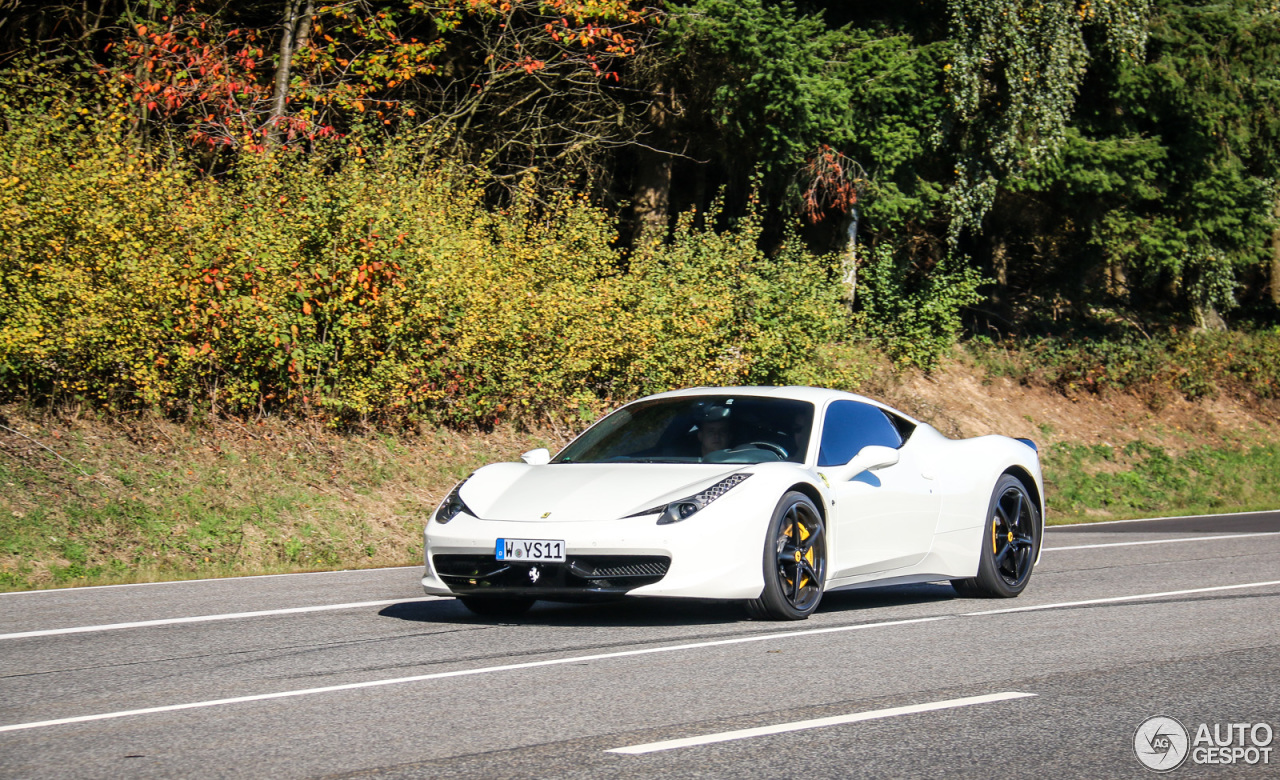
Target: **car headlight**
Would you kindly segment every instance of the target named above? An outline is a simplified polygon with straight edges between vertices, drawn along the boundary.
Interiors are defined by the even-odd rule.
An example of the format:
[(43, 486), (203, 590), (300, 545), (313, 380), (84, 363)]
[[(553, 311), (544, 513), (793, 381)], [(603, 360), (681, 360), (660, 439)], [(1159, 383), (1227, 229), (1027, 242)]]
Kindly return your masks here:
[(460, 489), (468, 481), (465, 479), (457, 484), (439, 506), (435, 513), (435, 520), (439, 523), (443, 524), (447, 523), (463, 511), (475, 517), (475, 513), (460, 499)]
[(739, 473), (730, 476), (692, 496), (672, 502), (663, 507), (656, 507), (631, 516), (638, 516), (661, 512), (657, 524), (662, 525), (679, 522), (695, 514), (748, 478), (750, 474)]

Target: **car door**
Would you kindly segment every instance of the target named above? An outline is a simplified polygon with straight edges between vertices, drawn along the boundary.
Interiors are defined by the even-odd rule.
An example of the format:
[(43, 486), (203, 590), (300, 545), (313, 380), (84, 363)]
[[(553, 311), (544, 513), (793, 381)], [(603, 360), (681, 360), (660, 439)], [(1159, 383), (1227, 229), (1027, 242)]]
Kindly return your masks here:
[(932, 477), (923, 467), (920, 449), (911, 444), (909, 423), (897, 420), (874, 405), (850, 400), (834, 400), (824, 413), (817, 470), (825, 476), (845, 464), (865, 446), (876, 445), (898, 449), (899, 462), (829, 484), (835, 503), (831, 508), (832, 578), (839, 578), (891, 570), (917, 564), (929, 551), (938, 521), (941, 500)]

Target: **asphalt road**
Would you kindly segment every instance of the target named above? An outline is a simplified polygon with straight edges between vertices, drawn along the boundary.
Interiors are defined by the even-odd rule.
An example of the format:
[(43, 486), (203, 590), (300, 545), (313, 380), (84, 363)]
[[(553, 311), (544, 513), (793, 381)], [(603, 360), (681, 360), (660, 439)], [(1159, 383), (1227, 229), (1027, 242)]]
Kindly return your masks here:
[[(234, 777), (523, 778), (680, 777), (741, 778), (1155, 776), (1133, 754), (1134, 733), (1150, 715), (1171, 715), (1189, 728), (1265, 723), (1280, 733), (1280, 512), (1049, 528), (1043, 558), (1026, 593), (1014, 601), (960, 600), (946, 584), (828, 593), (818, 613), (803, 623), (755, 623), (734, 604), (631, 601), (604, 605), (543, 605), (510, 623), (475, 618), (452, 599), (424, 599), (413, 568), (0, 594), (0, 777)], [(1268, 764), (1202, 765), (1188, 759), (1174, 777), (1280, 777), (1280, 749)]]

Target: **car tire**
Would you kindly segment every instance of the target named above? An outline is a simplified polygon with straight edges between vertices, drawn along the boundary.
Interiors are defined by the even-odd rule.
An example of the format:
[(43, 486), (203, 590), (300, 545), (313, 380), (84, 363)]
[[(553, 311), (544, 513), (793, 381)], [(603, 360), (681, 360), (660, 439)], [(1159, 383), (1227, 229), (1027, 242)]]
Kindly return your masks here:
[(475, 596), (462, 596), (457, 599), (469, 610), (476, 615), (486, 617), (516, 617), (523, 614), (529, 610), (536, 600), (532, 598), (518, 597)]
[(807, 618), (817, 607), (822, 597), (826, 571), (826, 533), (821, 513), (812, 500), (803, 493), (793, 491), (785, 494), (775, 509), (765, 538), (763, 553), (764, 587), (760, 596), (747, 602), (747, 610), (753, 618), (772, 620), (799, 620)]
[(950, 581), (960, 596), (976, 598), (1012, 598), (1018, 596), (1027, 586), (1039, 551), (1041, 525), (1037, 506), (1025, 484), (1016, 477), (1005, 473), (998, 481), (992, 493), (984, 525), (977, 577)]

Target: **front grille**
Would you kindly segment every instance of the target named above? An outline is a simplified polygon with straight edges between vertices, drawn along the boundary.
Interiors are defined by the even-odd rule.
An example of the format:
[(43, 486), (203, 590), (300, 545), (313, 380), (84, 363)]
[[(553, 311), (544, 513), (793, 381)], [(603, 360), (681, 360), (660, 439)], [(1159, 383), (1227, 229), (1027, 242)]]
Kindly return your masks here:
[(575, 574), (588, 578), (639, 577), (664, 576), (668, 569), (670, 559), (663, 557), (653, 557), (642, 560), (643, 556), (600, 557), (583, 556), (571, 559), (570, 564)]
[[(439, 554), (432, 556), (433, 568), (454, 593), (464, 594), (484, 593), (496, 595), (500, 593), (517, 593), (551, 599), (568, 599), (596, 595), (619, 595), (639, 587), (660, 581), (669, 570), (670, 558), (665, 556), (617, 555), (604, 556), (588, 555), (569, 555), (564, 563), (539, 563), (499, 561), (491, 554), (470, 555)], [(536, 577), (530, 574), (536, 568)]]
[(511, 567), (507, 564), (496, 560), (494, 555), (442, 555), (433, 555), (433, 562), (436, 573), (443, 577), (459, 577), (473, 579), (486, 579), (500, 574)]

